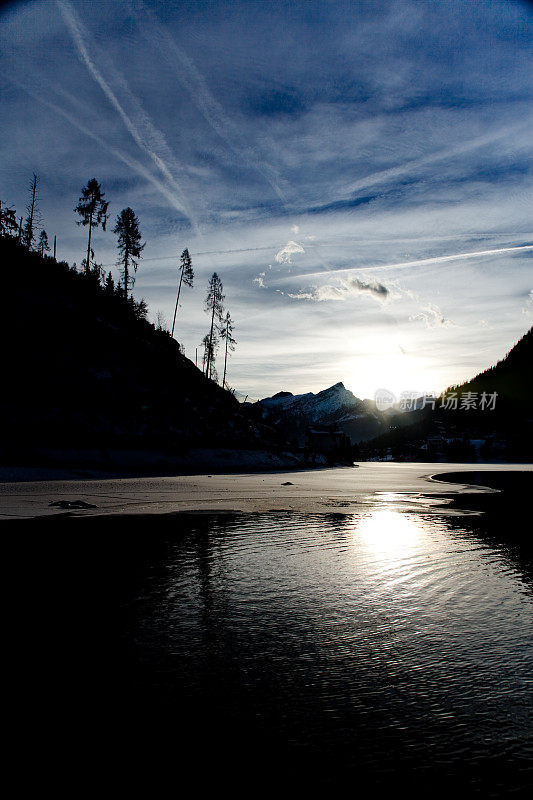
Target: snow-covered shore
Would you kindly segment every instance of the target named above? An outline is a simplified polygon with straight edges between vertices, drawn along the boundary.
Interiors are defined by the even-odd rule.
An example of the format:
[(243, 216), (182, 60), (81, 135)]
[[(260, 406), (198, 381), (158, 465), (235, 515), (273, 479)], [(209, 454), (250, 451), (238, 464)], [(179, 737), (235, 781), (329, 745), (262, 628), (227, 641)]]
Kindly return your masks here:
[[(468, 485), (466, 473), (533, 471), (533, 464), (498, 465), (492, 464), (457, 464), (387, 463), (365, 462), (356, 467), (232, 474), (186, 475), (158, 477), (89, 479), (57, 474), (46, 479), (21, 482), (3, 475), (5, 482), (0, 484), (0, 519), (40, 517), (59, 513), (90, 514), (154, 514), (184, 512), (243, 512), (292, 511), (302, 513), (354, 513), (381, 501), (388, 506), (431, 505), (445, 504), (448, 497), (467, 491), (474, 492), (486, 491), (483, 487)], [(449, 483), (441, 476), (454, 472), (465, 473), (465, 483)], [(68, 510), (68, 504), (77, 501), (92, 507)], [(51, 503), (62, 502), (67, 511)], [(439, 480), (432, 480), (432, 475), (439, 475)]]

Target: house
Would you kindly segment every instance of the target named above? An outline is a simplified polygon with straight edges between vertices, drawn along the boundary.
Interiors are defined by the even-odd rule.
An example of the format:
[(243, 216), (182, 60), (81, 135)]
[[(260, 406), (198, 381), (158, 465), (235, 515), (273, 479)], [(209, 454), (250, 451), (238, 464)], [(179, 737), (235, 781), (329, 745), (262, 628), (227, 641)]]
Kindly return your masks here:
[(306, 449), (310, 455), (318, 454), (326, 456), (330, 460), (335, 460), (350, 461), (352, 457), (352, 447), (350, 439), (342, 430), (337, 429), (335, 425), (323, 426), (316, 425), (307, 429), (307, 440)]

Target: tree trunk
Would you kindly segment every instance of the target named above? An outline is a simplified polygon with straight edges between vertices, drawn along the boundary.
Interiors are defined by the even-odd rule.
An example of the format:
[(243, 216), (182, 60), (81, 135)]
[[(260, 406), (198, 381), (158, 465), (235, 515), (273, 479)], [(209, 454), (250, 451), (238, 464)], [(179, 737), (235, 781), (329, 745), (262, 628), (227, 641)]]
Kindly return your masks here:
[(227, 365), (228, 341), (228, 337), (229, 333), (226, 327), (226, 332), (225, 353), (224, 368), (223, 379), (222, 388), (226, 388), (225, 387), (226, 369)]
[(172, 329), (171, 333), (171, 337), (173, 337), (174, 333), (176, 317), (178, 308), (181, 289), (183, 277), (183, 269), (182, 267), (180, 278), (177, 297), (174, 314)]
[(91, 211), (89, 223), (88, 247), (87, 251), (86, 268), (86, 274), (88, 274), (90, 270), (90, 249), (91, 245), (92, 225), (92, 213)]
[(128, 300), (128, 268), (129, 254), (127, 248), (125, 252), (124, 271), (124, 287), (125, 299)]
[(36, 192), (37, 178), (34, 174), (32, 189), (32, 197), (30, 209), (28, 217), (28, 240), (26, 243), (29, 248), (31, 248), (33, 241), (33, 232), (34, 218), (35, 206)]
[(212, 316), (210, 333), (209, 344), (209, 348), (207, 356), (207, 364), (206, 373), (207, 377), (210, 377), (211, 358), (212, 352), (213, 326), (214, 327), (215, 302), (215, 301), (213, 301)]

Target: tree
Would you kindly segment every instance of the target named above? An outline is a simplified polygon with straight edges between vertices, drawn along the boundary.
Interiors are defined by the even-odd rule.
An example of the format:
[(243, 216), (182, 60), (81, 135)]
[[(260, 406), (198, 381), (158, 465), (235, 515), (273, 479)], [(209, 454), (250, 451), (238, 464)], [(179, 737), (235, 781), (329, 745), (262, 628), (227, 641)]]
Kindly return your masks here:
[(166, 318), (164, 313), (160, 309), (156, 313), (155, 326), (156, 330), (163, 331), (168, 333), (168, 326)]
[(225, 342), (225, 348), (224, 369), (222, 387), (225, 388), (226, 382), (227, 364), (228, 350), (233, 352), (235, 350), (236, 342), (232, 335), (234, 323), (230, 315), (228, 310), (220, 328), (220, 336)]
[(29, 187), (30, 199), (26, 207), (27, 214), (22, 235), (23, 244), (30, 249), (32, 248), (35, 240), (35, 229), (42, 220), (38, 206), (37, 189), (38, 179), (35, 172)]
[(45, 256), (45, 252), (49, 252), (50, 248), (48, 240), (47, 232), (43, 229), (40, 233), (38, 242), (38, 246), (37, 248), (41, 255), (41, 256)]
[(193, 287), (194, 273), (192, 266), (192, 261), (187, 247), (183, 252), (181, 256), (179, 269), (180, 273), (180, 277), (173, 321), (171, 335), (173, 338), (175, 326), (176, 316), (178, 308), (181, 289), (183, 283), (189, 287)]
[(16, 236), (18, 232), (19, 228), (16, 217), (16, 211), (10, 207), (2, 204), (0, 200), (0, 235), (5, 236)]
[(209, 333), (204, 336), (202, 341), (202, 345), (204, 349), (202, 360), (203, 364), (203, 371), (206, 376), (215, 380), (217, 379), (217, 374), (214, 366), (214, 362), (218, 339), (215, 335), (213, 336)]
[(82, 194), (77, 205), (74, 210), (80, 215), (81, 219), (77, 221), (77, 225), (89, 226), (87, 253), (85, 264), (85, 271), (88, 273), (90, 269), (91, 258), (94, 254), (91, 249), (91, 245), (92, 229), (101, 225), (105, 232), (108, 216), (107, 212), (109, 203), (105, 201), (105, 194), (96, 179), (92, 178), (82, 190)]
[(124, 297), (127, 299), (130, 286), (133, 287), (134, 283), (134, 278), (131, 274), (131, 267), (135, 273), (138, 267), (138, 259), (141, 258), (141, 253), (146, 244), (141, 244), (141, 234), (139, 230), (139, 222), (133, 210), (128, 207), (121, 212), (117, 217), (116, 224), (113, 232), (118, 236), (118, 248), (120, 255), (118, 263), (122, 268), (123, 287)]
[(208, 291), (205, 303), (205, 312), (211, 314), (211, 322), (209, 340), (208, 356), (206, 368), (206, 374), (209, 378), (211, 374), (211, 365), (214, 358), (214, 349), (217, 338), (215, 324), (221, 323), (224, 310), (223, 303), (225, 297), (223, 293), (223, 286), (218, 274), (214, 272), (208, 284)]
[(111, 271), (110, 271), (107, 276), (104, 283), (104, 290), (107, 295), (114, 295), (115, 291), (115, 286)]

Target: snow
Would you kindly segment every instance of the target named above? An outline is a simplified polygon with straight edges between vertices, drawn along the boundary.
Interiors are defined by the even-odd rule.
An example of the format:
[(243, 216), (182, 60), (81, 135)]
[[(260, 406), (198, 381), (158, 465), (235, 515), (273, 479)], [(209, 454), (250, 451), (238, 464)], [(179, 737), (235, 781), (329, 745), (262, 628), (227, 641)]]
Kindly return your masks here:
[(340, 411), (344, 420), (353, 419), (355, 409), (359, 409), (362, 401), (355, 397), (352, 392), (346, 389), (344, 383), (340, 382), (316, 394), (311, 392), (299, 395), (293, 395), (289, 393), (281, 392), (274, 396), (260, 401), (263, 406), (269, 409), (281, 410), (285, 412), (289, 411), (304, 416), (310, 421), (322, 421), (337, 416)]

